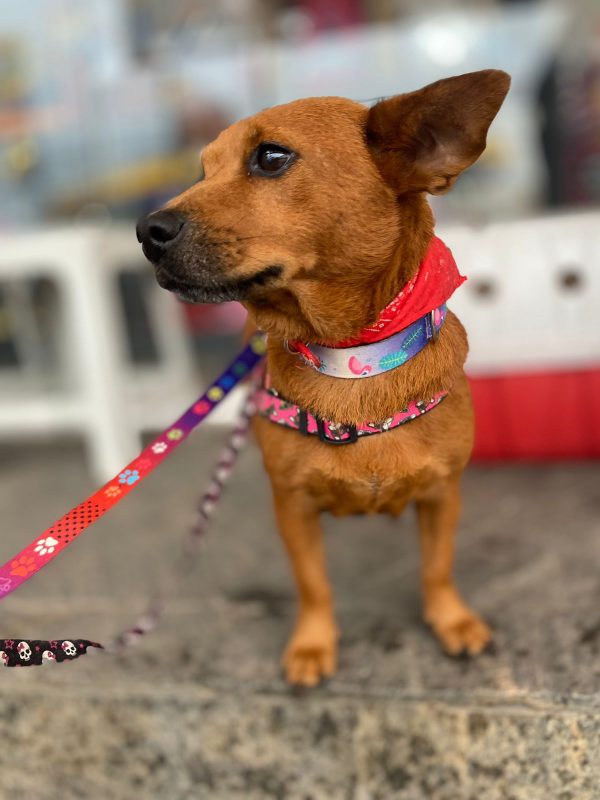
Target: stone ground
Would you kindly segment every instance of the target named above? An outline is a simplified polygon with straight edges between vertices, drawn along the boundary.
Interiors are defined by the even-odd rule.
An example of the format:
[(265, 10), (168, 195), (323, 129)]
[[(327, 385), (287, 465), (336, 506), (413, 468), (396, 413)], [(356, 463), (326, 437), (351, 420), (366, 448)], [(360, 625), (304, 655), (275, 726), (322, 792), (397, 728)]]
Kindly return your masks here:
[[(246, 450), (198, 561), (171, 600), (159, 630), (122, 656), (91, 655), (71, 664), (3, 671), (0, 688), (0, 799), (224, 798), (312, 800), (589, 800), (600, 797), (600, 464), (474, 467), (464, 476), (465, 508), (459, 544), (458, 579), (467, 597), (496, 627), (496, 652), (473, 662), (445, 659), (419, 620), (417, 540), (412, 513), (397, 522), (383, 518), (326, 520), (327, 544), (343, 636), (339, 675), (327, 685), (304, 696), (291, 693), (281, 680), (277, 663), (294, 615), (292, 588), (271, 515), (268, 487), (253, 446)], [(173, 558), (224, 433), (213, 428), (195, 435), (164, 467), (20, 592), (3, 603), (1, 629), (4, 637), (109, 639), (122, 626), (132, 622)], [(5, 559), (93, 489), (82, 453), (74, 443), (0, 450), (1, 560)]]

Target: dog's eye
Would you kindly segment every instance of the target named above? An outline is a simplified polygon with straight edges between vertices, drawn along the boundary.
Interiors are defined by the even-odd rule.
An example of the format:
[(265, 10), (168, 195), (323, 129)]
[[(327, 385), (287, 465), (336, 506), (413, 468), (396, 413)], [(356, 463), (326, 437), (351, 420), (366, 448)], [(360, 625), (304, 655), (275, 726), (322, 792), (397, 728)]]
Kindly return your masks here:
[(266, 177), (276, 177), (282, 174), (295, 160), (296, 154), (288, 149), (280, 145), (271, 143), (261, 143), (253, 152), (250, 157), (249, 166), (250, 174)]

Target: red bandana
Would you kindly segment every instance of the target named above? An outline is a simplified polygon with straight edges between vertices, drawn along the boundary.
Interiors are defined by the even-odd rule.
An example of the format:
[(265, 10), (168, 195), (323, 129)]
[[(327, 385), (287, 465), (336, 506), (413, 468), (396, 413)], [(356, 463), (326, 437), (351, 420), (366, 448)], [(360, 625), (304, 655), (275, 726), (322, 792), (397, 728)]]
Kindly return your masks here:
[(376, 322), (366, 328), (356, 337), (329, 346), (346, 347), (376, 342), (387, 338), (404, 329), (429, 312), (445, 303), (459, 286), (466, 280), (459, 272), (451, 252), (439, 238), (434, 236), (422, 261), (417, 272), (394, 299), (384, 308)]

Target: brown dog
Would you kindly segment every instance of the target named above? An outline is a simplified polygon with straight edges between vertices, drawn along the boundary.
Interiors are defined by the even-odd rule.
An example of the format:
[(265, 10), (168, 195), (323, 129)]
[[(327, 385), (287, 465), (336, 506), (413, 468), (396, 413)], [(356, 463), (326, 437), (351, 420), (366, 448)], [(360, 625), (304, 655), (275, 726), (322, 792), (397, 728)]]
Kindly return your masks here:
[(268, 334), (267, 370), (272, 384), (284, 397), (321, 418), (356, 425), (366, 420), (384, 420), (415, 399), (449, 391), (443, 404), (409, 424), (340, 448), (256, 417), (254, 426), (272, 486), (278, 525), (291, 562), (299, 594), (299, 617), (283, 658), (288, 681), (311, 686), (335, 671), (338, 634), (324, 559), (319, 514), (326, 510), (336, 515), (383, 512), (398, 515), (411, 500), (416, 502), (421, 541), (424, 617), (448, 654), (479, 654), (491, 640), (490, 628), (462, 600), (452, 577), (454, 537), (460, 506), (459, 479), (471, 453), (473, 430), (471, 400), (463, 369), (467, 351), (467, 337), (458, 319), (449, 312), (438, 338), (401, 367), (361, 380), (344, 380), (319, 373), (286, 349), (285, 340), (333, 344), (353, 337), (373, 321), (418, 270), (433, 235), (433, 217), (424, 193), (444, 193), (484, 150), (487, 131), (509, 88), (510, 78), (501, 71), (487, 70), (439, 81), (418, 91), (384, 100), (370, 108), (343, 98), (309, 98), (269, 109), (229, 127), (202, 152), (202, 180), (138, 224), (138, 237), (155, 268), (159, 284), (191, 302), (242, 301), (253, 324)]

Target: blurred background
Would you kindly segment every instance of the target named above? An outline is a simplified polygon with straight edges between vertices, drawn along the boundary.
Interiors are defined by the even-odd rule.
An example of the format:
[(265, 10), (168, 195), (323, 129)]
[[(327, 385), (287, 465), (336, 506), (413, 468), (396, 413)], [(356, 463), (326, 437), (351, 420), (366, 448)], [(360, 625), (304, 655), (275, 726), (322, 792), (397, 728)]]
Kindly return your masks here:
[[(441, 800), (597, 796), (600, 726), (598, 693), (600, 514), (600, 7), (598, 0), (426, 0), (0, 0), (0, 564), (136, 456), (147, 437), (171, 424), (238, 350), (245, 312), (239, 305), (185, 306), (158, 287), (135, 238), (135, 220), (197, 180), (200, 149), (230, 123), (267, 106), (310, 95), (338, 94), (367, 103), (451, 75), (495, 66), (512, 73), (512, 89), (489, 134), (487, 151), (446, 196), (433, 200), (439, 230), (468, 280), (449, 303), (470, 333), (469, 371), (476, 408), (476, 465), (465, 471), (457, 578), (467, 600), (494, 625), (497, 652), (472, 663), (444, 659), (421, 621), (414, 517), (323, 520), (342, 636), (339, 678), (310, 698), (287, 697), (277, 666), (294, 618), (294, 590), (271, 511), (269, 490), (256, 447), (246, 449), (198, 559), (169, 593), (164, 622), (133, 651), (82, 659), (72, 666), (8, 670), (9, 690), (0, 691), (0, 797), (28, 798), (289, 798)], [(1, 636), (93, 639), (108, 644), (147, 608), (148, 595), (169, 580), (180, 537), (194, 522), (194, 509), (226, 434), (217, 424), (205, 427), (79, 543), (2, 604)], [(236, 399), (208, 419), (232, 424)]]
[(93, 477), (108, 478), (138, 451), (141, 434), (166, 426), (237, 347), (245, 312), (237, 305), (183, 307), (155, 286), (151, 269), (140, 256), (134, 232), (135, 220), (196, 180), (199, 150), (231, 122), (267, 106), (308, 95), (339, 94), (370, 104), (382, 96), (414, 89), (441, 77), (489, 67), (504, 68), (513, 76), (513, 88), (492, 129), (484, 157), (460, 179), (452, 193), (434, 202), (439, 228), (470, 280), (451, 303), (469, 330), (472, 349), (469, 363), (478, 415), (477, 456), (484, 459), (600, 457), (600, 241), (600, 8), (595, 0), (501, 2), (497, 0), (418, 2), (414, 0), (169, 0), (31, 0), (21, 4), (3, 1), (0, 17), (0, 442), (77, 437), (85, 442)]

